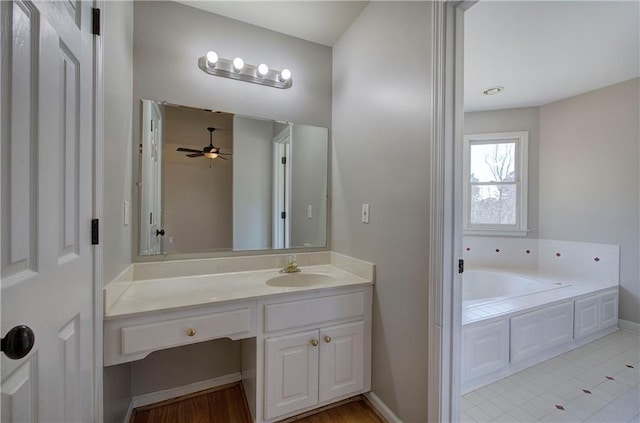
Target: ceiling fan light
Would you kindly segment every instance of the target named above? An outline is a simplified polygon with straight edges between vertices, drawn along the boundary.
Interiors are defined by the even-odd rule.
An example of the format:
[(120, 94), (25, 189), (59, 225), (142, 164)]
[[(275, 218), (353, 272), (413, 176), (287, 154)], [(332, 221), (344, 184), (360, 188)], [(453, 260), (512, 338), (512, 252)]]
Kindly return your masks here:
[(206, 152), (205, 151), (204, 156), (210, 159), (214, 159), (218, 157), (218, 153), (216, 152), (210, 151), (212, 152)]

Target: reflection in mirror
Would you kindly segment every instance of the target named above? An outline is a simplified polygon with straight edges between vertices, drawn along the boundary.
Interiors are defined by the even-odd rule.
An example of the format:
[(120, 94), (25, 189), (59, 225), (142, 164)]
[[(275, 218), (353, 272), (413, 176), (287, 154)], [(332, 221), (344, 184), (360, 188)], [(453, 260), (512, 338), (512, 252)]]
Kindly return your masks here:
[(280, 122), (222, 112), (143, 100), (142, 132), (140, 156), (140, 186), (139, 255), (316, 247), (326, 247), (328, 129)]

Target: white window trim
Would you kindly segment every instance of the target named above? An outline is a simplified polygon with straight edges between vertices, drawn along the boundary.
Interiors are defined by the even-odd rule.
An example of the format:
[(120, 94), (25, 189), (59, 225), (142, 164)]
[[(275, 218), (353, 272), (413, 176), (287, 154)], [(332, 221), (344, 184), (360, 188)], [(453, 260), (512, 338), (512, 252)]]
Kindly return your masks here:
[[(463, 231), (465, 235), (492, 235), (515, 236), (524, 236), (528, 233), (527, 224), (528, 172), (528, 132), (524, 131), (514, 132), (491, 133), (481, 134), (469, 134), (464, 136), (463, 163)], [(517, 221), (515, 225), (490, 225), (482, 224), (470, 225), (470, 206), (469, 202), (470, 190), (470, 148), (471, 144), (494, 141), (507, 140), (516, 140), (515, 154), (516, 158), (517, 214)]]

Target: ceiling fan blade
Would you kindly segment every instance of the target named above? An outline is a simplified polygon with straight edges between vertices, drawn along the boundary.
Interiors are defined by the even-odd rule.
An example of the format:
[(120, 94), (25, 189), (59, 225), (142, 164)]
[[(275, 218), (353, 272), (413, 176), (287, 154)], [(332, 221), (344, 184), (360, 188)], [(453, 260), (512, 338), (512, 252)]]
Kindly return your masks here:
[(228, 159), (222, 156), (218, 155), (217, 159), (218, 158), (219, 158), (223, 160), (228, 160)]
[(231, 153), (222, 153), (218, 152), (218, 155), (223, 155), (230, 156), (233, 154)]
[(204, 154), (200, 152), (200, 153), (191, 154), (187, 154), (186, 157), (194, 158), (195, 157), (200, 157), (204, 156)]
[(197, 150), (188, 148), (184, 148), (180, 147), (179, 149), (178, 147), (176, 151), (183, 152), (200, 153), (202, 153), (202, 150)]

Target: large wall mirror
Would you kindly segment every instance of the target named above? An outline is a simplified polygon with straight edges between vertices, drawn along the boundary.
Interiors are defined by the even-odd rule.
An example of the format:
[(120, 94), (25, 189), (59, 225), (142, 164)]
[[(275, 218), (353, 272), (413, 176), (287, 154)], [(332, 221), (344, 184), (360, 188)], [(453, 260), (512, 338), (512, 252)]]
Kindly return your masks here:
[(327, 220), (327, 194), (328, 128), (286, 123), (255, 117), (242, 116), (227, 112), (142, 100), (141, 138), (139, 153), (139, 200), (138, 255), (178, 254), (294, 248), (317, 248), (326, 246)]

